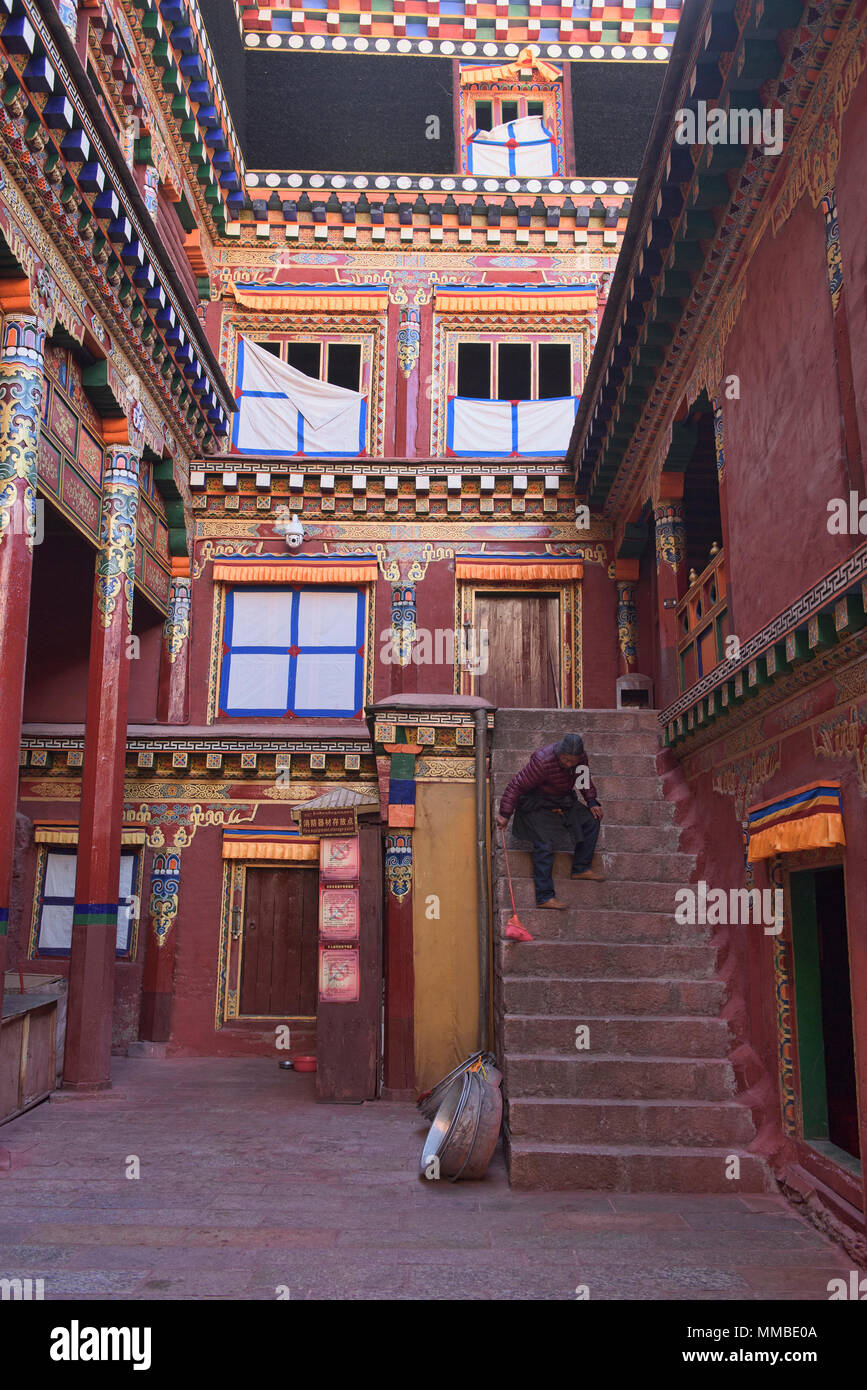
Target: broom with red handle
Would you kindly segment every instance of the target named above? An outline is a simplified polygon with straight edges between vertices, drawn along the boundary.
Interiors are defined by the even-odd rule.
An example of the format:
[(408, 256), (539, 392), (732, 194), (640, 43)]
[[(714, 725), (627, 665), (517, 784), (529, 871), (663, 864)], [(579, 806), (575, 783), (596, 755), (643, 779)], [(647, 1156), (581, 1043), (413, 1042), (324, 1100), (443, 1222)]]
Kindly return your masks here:
[(506, 926), (505, 937), (510, 940), (519, 941), (529, 941), (533, 940), (532, 936), (521, 923), (517, 913), (507, 851), (506, 847), (504, 830), (500, 826), (501, 841), (504, 854), (511, 902), (513, 912)]

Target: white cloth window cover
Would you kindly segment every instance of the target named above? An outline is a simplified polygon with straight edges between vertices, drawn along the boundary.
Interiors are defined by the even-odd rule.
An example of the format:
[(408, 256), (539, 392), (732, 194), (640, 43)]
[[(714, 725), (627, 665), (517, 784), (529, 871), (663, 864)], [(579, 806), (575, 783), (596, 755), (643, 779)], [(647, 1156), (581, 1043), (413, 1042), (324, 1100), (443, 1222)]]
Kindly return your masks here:
[(224, 636), (225, 652), (221, 672), (220, 713), (227, 716), (355, 716), (362, 710), (365, 628), (365, 594), (357, 589), (281, 589), (270, 586), (262, 589), (231, 589), (227, 597)]
[(524, 177), (555, 174), (557, 170), (557, 150), (554, 136), (545, 126), (542, 117), (534, 116), (499, 125), (489, 131), (475, 131), (467, 143), (467, 168), (472, 175)]
[(367, 407), (366, 395), (307, 376), (243, 336), (238, 341), (236, 392), (238, 411), (233, 418), (232, 444), (235, 452), (268, 456), (290, 454), (308, 456), (357, 457), (366, 451)]
[(447, 451), (454, 456), (539, 456), (548, 457), (565, 454), (570, 439), (579, 398), (570, 396), (532, 401), (489, 401), (466, 397), (452, 397), (448, 403), (446, 437)]
[[(37, 949), (42, 954), (68, 954), (71, 948), (77, 856), (75, 852), (48, 852), (46, 862), (39, 925)], [(116, 942), (116, 953), (125, 955), (130, 951), (134, 903), (133, 891), (136, 863), (136, 854), (121, 854)]]
[(43, 900), (40, 913), (37, 949), (45, 953), (69, 953), (71, 944), (77, 855), (73, 853), (48, 852), (46, 856), (45, 873), (43, 888)]

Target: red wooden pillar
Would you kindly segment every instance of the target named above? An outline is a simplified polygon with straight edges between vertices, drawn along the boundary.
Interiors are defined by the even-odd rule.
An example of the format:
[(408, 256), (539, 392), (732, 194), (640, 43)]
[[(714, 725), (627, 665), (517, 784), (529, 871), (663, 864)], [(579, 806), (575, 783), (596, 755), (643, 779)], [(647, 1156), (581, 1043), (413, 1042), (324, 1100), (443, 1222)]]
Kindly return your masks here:
[(66, 1089), (93, 1090), (109, 1088), (125, 762), (130, 651), (138, 494), (139, 455), (127, 443), (111, 446), (107, 452), (100, 548), (97, 556), (92, 618), (84, 761), (70, 967), (68, 1013), (63, 1084)]
[(191, 600), (190, 560), (186, 557), (172, 559), (172, 577), (169, 600), (169, 610), (163, 633), (157, 708), (158, 721), (172, 724), (185, 724), (189, 717), (189, 671)]
[(683, 491), (683, 474), (663, 474), (660, 480), (660, 499), (654, 510), (659, 618), (659, 693), (657, 703), (663, 709), (675, 700), (679, 692), (677, 642), (678, 638), (677, 601), (686, 592), (686, 540), (682, 499)]
[(406, 1092), (415, 1087), (412, 850), (413, 831), (409, 828), (389, 828), (385, 835), (385, 912), (384, 917), (385, 961), (384, 1088), (390, 1092)]
[(151, 876), (151, 893), (142, 985), (142, 996), (139, 1031), (141, 1039), (159, 1043), (166, 1043), (170, 1039), (176, 938), (175, 921), (178, 910), (180, 879), (180, 852), (174, 848), (155, 854)]
[(33, 554), (38, 446), (43, 396), (43, 354), (45, 334), (34, 316), (18, 316), (4, 320), (0, 342), (0, 651), (2, 655), (2, 678), (0, 682), (0, 917), (0, 1011), (2, 1004), (18, 790), (20, 740), (25, 674)]

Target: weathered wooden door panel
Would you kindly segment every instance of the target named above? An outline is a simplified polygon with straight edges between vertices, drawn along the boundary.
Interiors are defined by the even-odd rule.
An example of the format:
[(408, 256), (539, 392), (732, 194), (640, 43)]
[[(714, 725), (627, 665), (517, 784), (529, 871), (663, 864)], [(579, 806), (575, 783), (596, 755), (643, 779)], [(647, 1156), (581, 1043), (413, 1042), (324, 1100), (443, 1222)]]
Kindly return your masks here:
[(310, 1017), (316, 1014), (317, 985), (318, 871), (314, 868), (289, 867), (273, 868), (251, 868), (246, 871), (245, 907), (239, 1014), (260, 1017)]
[(475, 682), (475, 693), (502, 708), (555, 708), (560, 704), (559, 595), (553, 594), (476, 593), (475, 602), (475, 629), (477, 633), (487, 630), (488, 669)]

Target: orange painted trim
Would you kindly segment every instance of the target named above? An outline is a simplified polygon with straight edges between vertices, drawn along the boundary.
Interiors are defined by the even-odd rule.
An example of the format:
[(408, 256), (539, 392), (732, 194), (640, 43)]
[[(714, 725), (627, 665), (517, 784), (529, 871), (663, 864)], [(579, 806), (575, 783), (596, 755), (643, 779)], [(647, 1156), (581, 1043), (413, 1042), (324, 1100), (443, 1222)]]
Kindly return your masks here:
[(191, 572), (191, 563), (189, 557), (171, 557), (171, 576), (180, 578), (189, 577)]
[(636, 582), (639, 577), (639, 570), (640, 560), (637, 558), (624, 558), (615, 560), (615, 580)]
[(462, 561), (458, 560), (456, 564), (456, 579), (490, 580), (563, 580), (583, 578), (583, 561), (546, 563)]
[(104, 444), (129, 444), (129, 426), (126, 416), (118, 418), (102, 419), (102, 436)]
[(364, 311), (375, 313), (384, 312), (388, 306), (388, 293), (359, 295), (346, 292), (314, 294), (293, 292), (289, 286), (285, 293), (257, 293), (251, 289), (234, 284), (232, 290), (235, 300), (241, 307), (262, 311), (283, 312), (295, 312), (308, 310), (318, 312), (353, 312)]
[(378, 571), (377, 562), (326, 566), (300, 562), (278, 562), (270, 564), (266, 562), (260, 564), (214, 563), (214, 581), (246, 583), (364, 583), (376, 580)]
[(519, 291), (502, 293), (470, 294), (451, 291), (436, 291), (434, 298), (435, 309), (440, 312), (466, 312), (493, 311), (517, 313), (522, 312), (584, 312), (597, 308), (597, 293), (560, 295), (556, 294), (523, 294)]
[(33, 314), (30, 280), (26, 277), (18, 277), (10, 280), (0, 280), (0, 308), (4, 314), (24, 313)]
[(685, 474), (676, 472), (661, 472), (659, 480), (659, 500), (662, 501), (683, 499)]
[(242, 840), (238, 841), (224, 840), (222, 846), (222, 859), (257, 859), (261, 860), (319, 862), (319, 848), (318, 841), (291, 844), (275, 842)]

